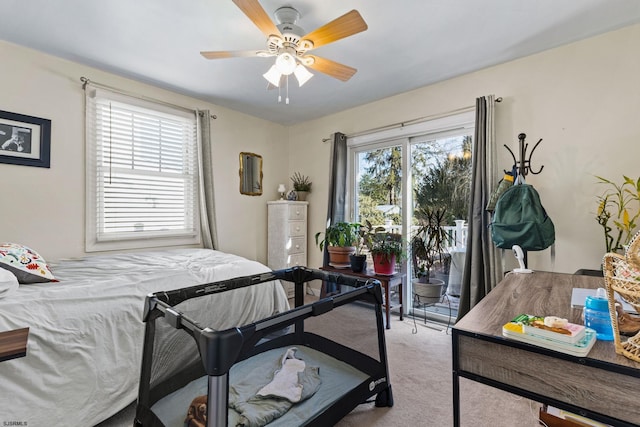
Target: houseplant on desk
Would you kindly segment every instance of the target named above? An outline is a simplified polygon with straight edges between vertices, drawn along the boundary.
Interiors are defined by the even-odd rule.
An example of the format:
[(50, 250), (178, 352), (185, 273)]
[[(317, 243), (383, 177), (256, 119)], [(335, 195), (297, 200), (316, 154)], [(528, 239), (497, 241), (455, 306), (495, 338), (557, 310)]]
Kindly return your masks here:
[(338, 268), (346, 268), (350, 266), (349, 256), (355, 253), (356, 249), (355, 245), (358, 241), (358, 230), (359, 224), (346, 222), (338, 222), (326, 228), (324, 235), (324, 239), (320, 239), (322, 232), (316, 233), (315, 238), (316, 243), (322, 252), (326, 246), (329, 256), (329, 265)]
[[(598, 204), (598, 208), (596, 218), (598, 222), (603, 228), (605, 241), (606, 253), (614, 252), (618, 253), (622, 252), (634, 234), (637, 226), (636, 221), (640, 216), (640, 178), (635, 180), (627, 176), (623, 175), (623, 182), (620, 184), (597, 175), (598, 183), (607, 185), (605, 192), (597, 198)], [(612, 222), (613, 226), (609, 223)]]
[(446, 244), (449, 237), (444, 229), (446, 214), (446, 208), (434, 209), (426, 207), (418, 209), (416, 216), (420, 223), (419, 227), (412, 236), (410, 242), (411, 257), (413, 274), (415, 278), (412, 282), (414, 293), (419, 302), (426, 303), (438, 302), (441, 296), (445, 281), (432, 277), (436, 268), (447, 272), (452, 257), (446, 251)]

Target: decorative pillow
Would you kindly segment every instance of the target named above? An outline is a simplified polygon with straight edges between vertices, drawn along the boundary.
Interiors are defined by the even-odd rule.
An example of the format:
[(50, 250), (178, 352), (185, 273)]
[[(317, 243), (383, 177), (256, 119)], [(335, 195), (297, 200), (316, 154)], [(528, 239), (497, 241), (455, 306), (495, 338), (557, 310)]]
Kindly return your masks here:
[(19, 284), (24, 284), (39, 283), (57, 281), (49, 269), (44, 259), (36, 252), (25, 246), (13, 243), (0, 243), (0, 267), (13, 273), (17, 277)]
[(18, 288), (19, 283), (15, 275), (11, 272), (0, 267), (0, 299), (6, 296)]

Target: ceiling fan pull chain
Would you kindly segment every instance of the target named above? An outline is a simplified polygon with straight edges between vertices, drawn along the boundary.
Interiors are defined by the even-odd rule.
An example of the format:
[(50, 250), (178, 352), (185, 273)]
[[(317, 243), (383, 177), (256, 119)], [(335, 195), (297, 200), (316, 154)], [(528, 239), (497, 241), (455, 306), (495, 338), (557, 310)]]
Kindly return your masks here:
[(289, 102), (289, 98), (288, 94), (289, 90), (289, 77), (287, 74), (286, 79), (286, 103), (288, 106)]

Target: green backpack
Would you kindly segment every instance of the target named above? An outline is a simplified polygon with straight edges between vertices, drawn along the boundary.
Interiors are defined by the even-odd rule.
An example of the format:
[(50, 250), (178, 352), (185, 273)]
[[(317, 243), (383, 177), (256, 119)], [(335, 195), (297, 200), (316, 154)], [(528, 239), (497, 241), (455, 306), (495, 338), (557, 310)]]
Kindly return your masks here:
[(492, 240), (498, 248), (510, 249), (516, 244), (526, 251), (538, 251), (546, 249), (555, 242), (555, 229), (552, 221), (541, 204), (539, 194), (530, 184), (516, 184), (506, 190), (497, 201), (491, 225), (491, 232)]

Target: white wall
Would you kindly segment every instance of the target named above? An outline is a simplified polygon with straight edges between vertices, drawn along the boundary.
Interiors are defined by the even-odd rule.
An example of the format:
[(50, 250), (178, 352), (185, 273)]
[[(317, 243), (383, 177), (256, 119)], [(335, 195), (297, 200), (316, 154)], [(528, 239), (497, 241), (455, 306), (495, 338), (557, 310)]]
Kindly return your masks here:
[[(84, 66), (0, 41), (0, 55), (3, 59), (0, 87), (0, 110), (50, 119), (52, 123), (51, 148), (51, 165), (50, 169), (4, 164), (0, 164), (0, 241), (22, 243), (33, 248), (49, 261), (84, 254), (85, 186), (84, 135), (84, 94), (79, 78), (84, 76), (92, 80), (131, 92), (191, 108), (207, 108), (218, 117), (212, 123), (215, 198), (220, 249), (261, 261), (266, 263), (266, 201), (276, 198), (277, 183), (287, 181), (287, 131), (285, 127), (197, 100), (159, 89), (92, 68)], [(264, 194), (260, 196), (247, 196), (239, 194), (239, 155), (240, 151), (250, 151), (264, 156)]]
[[(556, 254), (555, 271), (572, 273), (579, 268), (598, 268), (605, 250), (601, 228), (595, 220), (596, 197), (603, 189), (596, 184), (595, 174), (619, 180), (623, 174), (637, 178), (640, 173), (640, 27), (636, 25), (456, 78), (289, 128), (289, 165), (312, 177), (314, 184), (310, 195), (309, 236), (323, 230), (326, 218), (328, 173), (330, 144), (321, 142), (336, 130), (350, 134), (420, 117), (434, 115), (474, 105), (476, 97), (491, 94), (502, 97), (504, 102), (496, 104), (496, 132), (499, 146), (506, 144), (517, 153), (517, 134), (524, 132), (531, 147), (540, 138), (544, 138), (533, 157), (533, 168), (545, 165), (541, 175), (529, 175), (528, 180), (540, 193), (542, 202), (556, 226)], [(530, 254), (530, 266), (535, 269), (551, 270), (549, 250)], [(310, 267), (322, 264), (321, 253), (309, 239)], [(511, 158), (506, 149), (501, 148), (503, 169), (511, 169)]]
[[(335, 131), (351, 134), (377, 127), (474, 105), (476, 97), (493, 93), (505, 100), (497, 106), (497, 134), (499, 145), (506, 144), (515, 149), (519, 132), (527, 133), (529, 143), (544, 139), (535, 153), (533, 166), (544, 165), (544, 172), (527, 180), (540, 191), (543, 203), (556, 225), (557, 248), (556, 271), (572, 272), (579, 268), (598, 268), (603, 254), (602, 230), (595, 220), (596, 197), (600, 192), (594, 174), (616, 179), (625, 174), (638, 178), (640, 153), (640, 54), (640, 25), (617, 31), (497, 66), (288, 128), (88, 67), (62, 60), (0, 41), (3, 69), (0, 85), (0, 109), (52, 120), (52, 152), (50, 169), (0, 164), (0, 241), (12, 241), (30, 245), (49, 260), (84, 254), (84, 173), (83, 94), (79, 78), (85, 76), (95, 81), (181, 105), (210, 109), (219, 118), (211, 123), (216, 144), (214, 153), (217, 221), (221, 249), (266, 262), (266, 201), (277, 198), (277, 183), (290, 184), (289, 177), (295, 170), (310, 176), (314, 191), (309, 194), (309, 266), (321, 266), (321, 255), (313, 240), (313, 234), (323, 229), (326, 214), (329, 155), (330, 144), (321, 141)], [(264, 196), (241, 196), (238, 190), (238, 153), (250, 150), (264, 156)], [(548, 251), (530, 255), (530, 266), (540, 269), (551, 269)], [(510, 168), (510, 154), (503, 148), (503, 168)]]

